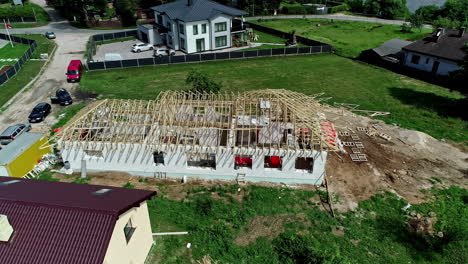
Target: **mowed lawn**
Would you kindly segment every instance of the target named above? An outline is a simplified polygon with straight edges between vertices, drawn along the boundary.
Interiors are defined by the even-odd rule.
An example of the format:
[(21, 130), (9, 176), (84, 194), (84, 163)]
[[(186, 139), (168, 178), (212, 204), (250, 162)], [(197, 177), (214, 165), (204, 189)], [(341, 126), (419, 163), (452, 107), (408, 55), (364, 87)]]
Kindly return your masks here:
[(296, 29), (296, 34), (302, 36), (329, 44), (333, 46), (337, 54), (344, 56), (353, 58), (358, 57), (361, 52), (365, 50), (374, 48), (386, 41), (394, 38), (398, 38), (406, 40), (416, 40), (422, 38), (432, 31), (429, 29), (423, 29), (421, 33), (419, 30), (414, 30), (410, 33), (405, 33), (401, 31), (401, 27), (396, 25), (387, 25), (374, 23), (350, 21), (342, 21), (326, 19), (277, 19), (275, 20), (265, 20), (251, 21), (249, 22), (279, 30), (285, 32), (290, 32)]
[[(28, 60), (25, 64), (24, 62), (22, 69), (11, 79), (5, 83), (0, 87), (1, 92), (0, 95), (0, 107), (4, 104), (27, 84), (36, 77), (39, 72), (45, 61), (34, 61)], [(35, 51), (30, 58), (39, 59), (41, 53), (46, 53), (51, 54), (56, 44), (53, 41), (49, 40), (42, 35), (17, 35), (29, 39), (34, 39), (38, 41), (38, 45)], [(28, 45), (24, 45), (27, 49)], [(0, 113), (2, 110), (0, 108)]]
[(189, 85), (185, 84), (186, 75), (193, 67), (207, 73), (215, 80), (222, 82), (224, 91), (240, 92), (257, 89), (288, 89), (308, 94), (324, 93), (334, 98), (326, 102), (335, 102), (359, 104), (361, 109), (384, 111), (388, 111), (392, 114), (380, 118), (389, 123), (395, 123), (405, 127), (425, 132), (437, 138), (445, 138), (457, 141), (468, 141), (468, 132), (467, 123), (460, 118), (461, 111), (454, 109), (457, 101), (463, 96), (443, 88), (393, 73), (389, 71), (330, 54), (261, 58), (244, 60), (211, 62), (196, 64), (186, 64), (154, 67), (132, 68), (118, 70), (89, 72), (84, 75), (80, 86), (83, 91), (101, 94), (112, 98), (155, 99), (161, 91), (168, 90), (188, 89)]
[(2, 59), (19, 59), (25, 52), (29, 47), (28, 45), (24, 45), (14, 44), (14, 47), (11, 47), (10, 43), (9, 43), (1, 48), (0, 49), (0, 67), (4, 65), (12, 65), (16, 63), (17, 62), (11, 61), (2, 61)]

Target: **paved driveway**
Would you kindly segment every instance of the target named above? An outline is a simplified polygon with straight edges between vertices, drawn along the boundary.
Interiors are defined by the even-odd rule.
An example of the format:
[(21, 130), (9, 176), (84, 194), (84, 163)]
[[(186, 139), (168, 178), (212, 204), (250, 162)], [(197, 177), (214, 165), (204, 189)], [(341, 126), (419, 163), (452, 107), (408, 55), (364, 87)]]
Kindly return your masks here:
[[(129, 40), (131, 41), (118, 42), (109, 44), (101, 45), (97, 45), (96, 53), (93, 57), (94, 61), (104, 61), (105, 55), (107, 53), (117, 53), (121, 55), (123, 60), (130, 59), (147, 58), (153, 56), (153, 51), (143, 51), (139, 53), (135, 53), (131, 51), (133, 44), (141, 42), (137, 40)], [(180, 51), (176, 51), (176, 55), (184, 55), (184, 53)]]

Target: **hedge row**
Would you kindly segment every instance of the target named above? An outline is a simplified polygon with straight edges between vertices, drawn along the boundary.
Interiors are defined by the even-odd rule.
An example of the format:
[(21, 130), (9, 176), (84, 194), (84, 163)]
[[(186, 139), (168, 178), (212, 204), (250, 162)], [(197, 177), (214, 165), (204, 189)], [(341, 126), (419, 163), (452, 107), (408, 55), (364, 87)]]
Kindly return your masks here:
[(348, 5), (345, 3), (343, 3), (343, 4), (331, 7), (328, 9), (329, 13), (336, 13), (345, 11), (349, 11), (350, 9), (349, 5)]
[(314, 6), (306, 6), (292, 5), (290, 6), (286, 6), (282, 7), (281, 12), (283, 14), (316, 14), (316, 7)]
[[(37, 6), (33, 5), (29, 3), (27, 3), (22, 6), (10, 7), (11, 6), (5, 7), (1, 7), (0, 10), (0, 18), (4, 18), (23, 17), (34, 17), (34, 11), (36, 12), (40, 12), (41, 11), (40, 7), (38, 10)], [(33, 11), (33, 7), (36, 9)]]

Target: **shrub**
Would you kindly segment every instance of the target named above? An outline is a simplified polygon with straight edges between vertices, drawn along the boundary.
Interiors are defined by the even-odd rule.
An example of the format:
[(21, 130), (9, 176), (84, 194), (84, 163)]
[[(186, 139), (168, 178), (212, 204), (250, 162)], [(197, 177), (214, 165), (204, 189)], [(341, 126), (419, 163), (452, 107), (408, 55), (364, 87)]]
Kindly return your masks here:
[(343, 3), (343, 4), (329, 8), (329, 13), (334, 13), (346, 11), (349, 11), (350, 9), (349, 5), (345, 3)]
[(192, 86), (191, 91), (195, 92), (204, 93), (217, 93), (221, 90), (222, 86), (221, 83), (211, 80), (208, 75), (205, 74), (205, 73), (195, 69), (192, 69), (189, 73), (186, 79), (186, 83), (188, 84), (192, 84)]

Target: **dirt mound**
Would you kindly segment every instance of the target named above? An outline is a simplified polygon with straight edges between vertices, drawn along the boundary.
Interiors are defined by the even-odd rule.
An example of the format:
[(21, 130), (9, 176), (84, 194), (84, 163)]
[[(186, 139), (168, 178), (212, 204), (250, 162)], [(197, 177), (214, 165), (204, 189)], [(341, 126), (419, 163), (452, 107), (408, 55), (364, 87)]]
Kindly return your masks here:
[[(367, 156), (367, 162), (355, 162), (351, 160), (350, 155), (352, 151), (350, 147), (344, 147), (345, 152), (329, 153), (327, 164), (327, 173), (329, 177), (329, 188), (333, 195), (339, 196), (339, 202), (333, 205), (339, 211), (352, 210), (357, 207), (358, 202), (367, 199), (384, 190), (391, 191), (413, 203), (419, 203), (428, 199), (422, 191), (435, 186), (445, 186), (456, 185), (464, 188), (468, 187), (467, 162), (468, 155), (466, 149), (455, 144), (440, 141), (424, 133), (405, 129), (395, 126), (388, 125), (381, 121), (353, 114), (348, 111), (337, 111), (334, 107), (325, 111), (327, 118), (333, 121), (338, 132), (344, 131), (358, 136), (365, 148), (360, 151)], [(373, 129), (378, 133), (372, 136), (367, 135), (364, 131), (358, 131), (357, 127)], [(340, 140), (354, 142), (350, 136), (340, 136)], [(380, 132), (390, 136), (390, 141), (379, 136)]]

